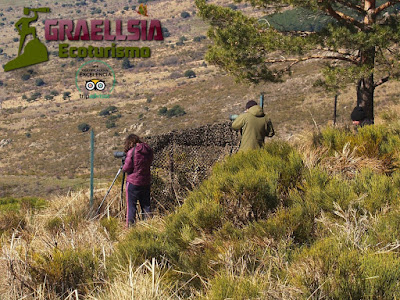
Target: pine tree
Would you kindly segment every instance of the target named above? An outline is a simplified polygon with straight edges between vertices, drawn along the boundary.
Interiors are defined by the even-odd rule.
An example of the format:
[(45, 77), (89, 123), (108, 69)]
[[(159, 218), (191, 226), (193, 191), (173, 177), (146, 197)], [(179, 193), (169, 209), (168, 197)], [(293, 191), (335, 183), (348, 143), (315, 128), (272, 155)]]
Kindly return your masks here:
[(209, 36), (214, 42), (206, 55), (206, 60), (221, 67), (241, 80), (246, 80), (253, 83), (281, 80), (283, 75), (290, 72), (295, 65), (310, 60), (323, 60), (329, 63), (322, 70), (324, 77), (323, 85), (336, 91), (352, 81), (356, 85), (357, 95), (357, 105), (363, 107), (368, 119), (373, 122), (374, 116), (373, 102), (375, 89), (390, 79), (399, 77), (399, 56), (397, 44), (400, 40), (400, 16), (397, 11), (400, 1), (350, 0), (245, 0), (261, 9), (273, 6), (285, 6), (306, 9), (317, 16), (328, 17), (329, 21), (321, 31), (313, 32), (279, 31), (271, 26), (266, 18), (255, 18), (233, 10), (215, 5), (207, 4), (205, 0), (195, 0), (201, 16), (210, 23)]

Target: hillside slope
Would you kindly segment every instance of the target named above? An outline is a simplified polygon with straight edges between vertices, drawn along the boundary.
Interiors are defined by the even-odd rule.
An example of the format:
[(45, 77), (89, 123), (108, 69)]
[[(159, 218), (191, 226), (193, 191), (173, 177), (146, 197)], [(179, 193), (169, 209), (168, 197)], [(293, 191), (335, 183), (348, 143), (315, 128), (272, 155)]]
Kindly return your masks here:
[[(399, 160), (400, 126), (398, 122), (380, 126), (367, 126), (355, 132), (330, 128), (304, 136), (296, 143), (292, 144), (279, 140), (267, 144), (262, 150), (232, 155), (214, 166), (212, 175), (187, 197), (183, 204), (167, 215), (140, 222), (131, 230), (124, 230), (118, 206), (118, 192), (110, 199), (110, 218), (105, 210), (100, 220), (88, 218), (87, 196), (81, 193), (55, 199), (44, 209), (38, 201), (25, 201), (25, 209), (15, 209), (13, 214), (4, 213), (4, 204), (0, 220), (2, 260), (8, 266), (8, 280), (15, 288), (3, 290), (4, 297), (28, 295), (57, 299), (72, 295), (85, 299), (127, 299), (134, 295), (135, 299), (159, 299), (169, 297), (173, 299), (372, 299), (394, 299), (400, 296), (398, 283), (400, 262), (398, 236), (399, 232), (400, 184)], [(97, 204), (101, 197), (101, 190), (96, 194)]]
[[(65, 193), (71, 189), (78, 189), (88, 184), (89, 134), (78, 130), (78, 124), (88, 123), (96, 134), (95, 176), (98, 182), (108, 182), (115, 173), (118, 164), (112, 157), (112, 151), (122, 149), (123, 139), (128, 132), (135, 132), (142, 136), (150, 136), (227, 120), (230, 114), (241, 112), (249, 99), (258, 100), (261, 92), (265, 92), (266, 102), (265, 110), (272, 120), (278, 137), (289, 139), (297, 133), (330, 123), (333, 115), (333, 96), (312, 85), (320, 76), (318, 71), (319, 63), (305, 63), (296, 68), (292, 76), (282, 83), (271, 83), (254, 86), (236, 83), (232, 77), (205, 63), (203, 58), (210, 41), (204, 38), (208, 27), (198, 16), (193, 2), (181, 0), (177, 1), (152, 1), (147, 4), (151, 18), (158, 18), (171, 35), (162, 43), (150, 42), (153, 55), (148, 59), (131, 59), (132, 69), (123, 69), (121, 60), (106, 59), (116, 72), (117, 85), (111, 99), (81, 100), (75, 86), (75, 72), (86, 60), (56, 58), (58, 43), (52, 42), (46, 43), (51, 54), (49, 62), (10, 72), (0, 72), (1, 89), (0, 132), (0, 196), (48, 196), (55, 193)], [(132, 8), (140, 3), (133, 1), (62, 1), (51, 3), (37, 0), (37, 6), (49, 6), (53, 12), (45, 18), (74, 19), (87, 19), (98, 18), (118, 19), (143, 18)], [(21, 16), (26, 1), (19, 0), (12, 3), (8, 1), (0, 3), (0, 12), (3, 20), (0, 33), (1, 65), (16, 56), (18, 45), (14, 24)], [(400, 90), (397, 82), (391, 82), (376, 91), (376, 105), (377, 123), (387, 111), (396, 111)], [(339, 95), (338, 114), (338, 123), (343, 125), (349, 124), (349, 115), (355, 103), (354, 87), (350, 87)], [(158, 113), (163, 106), (169, 109), (178, 104), (187, 113), (181, 116), (169, 118)], [(237, 8), (249, 14), (256, 13), (251, 6), (238, 3)], [(101, 111), (113, 105), (118, 111), (108, 116), (100, 115)], [(184, 78), (184, 72), (191, 69), (198, 75), (194, 78)], [(43, 36), (43, 24), (39, 21), (36, 25), (38, 35)], [(229, 1), (217, 1), (227, 6)], [(181, 17), (184, 12), (189, 13), (189, 17)], [(42, 80), (45, 84), (37, 85), (37, 80)], [(64, 97), (65, 92), (71, 93), (69, 97)], [(106, 46), (106, 42), (98, 42), (102, 46)]]

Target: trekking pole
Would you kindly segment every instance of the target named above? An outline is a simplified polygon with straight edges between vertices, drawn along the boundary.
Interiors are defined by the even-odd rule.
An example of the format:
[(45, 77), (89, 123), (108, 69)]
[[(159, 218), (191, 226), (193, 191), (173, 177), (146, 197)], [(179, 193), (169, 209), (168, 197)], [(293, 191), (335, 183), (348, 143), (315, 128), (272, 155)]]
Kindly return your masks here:
[(123, 164), (122, 164), (117, 173), (112, 183), (103, 199), (101, 203), (96, 212), (96, 214), (98, 214), (105, 200), (112, 188), (114, 184), (122, 170), (123, 166)]
[(120, 211), (122, 211), (124, 203), (123, 200), (123, 195), (124, 187), (125, 177), (126, 173), (124, 171), (123, 174), (121, 187), (120, 202)]
[(260, 94), (260, 104), (259, 104), (262, 109), (264, 108), (264, 92), (263, 92), (261, 93)]

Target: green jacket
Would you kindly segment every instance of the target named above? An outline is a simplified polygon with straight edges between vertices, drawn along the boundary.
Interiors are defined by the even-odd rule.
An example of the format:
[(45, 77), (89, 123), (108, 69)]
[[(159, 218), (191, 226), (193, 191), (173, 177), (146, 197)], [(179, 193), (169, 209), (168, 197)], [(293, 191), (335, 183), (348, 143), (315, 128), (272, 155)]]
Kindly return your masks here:
[(262, 147), (266, 136), (271, 137), (274, 135), (274, 130), (271, 122), (264, 113), (261, 107), (256, 105), (248, 109), (248, 111), (240, 115), (236, 118), (232, 124), (232, 128), (235, 130), (241, 130), (241, 139), (239, 151), (242, 151), (252, 149), (258, 149)]

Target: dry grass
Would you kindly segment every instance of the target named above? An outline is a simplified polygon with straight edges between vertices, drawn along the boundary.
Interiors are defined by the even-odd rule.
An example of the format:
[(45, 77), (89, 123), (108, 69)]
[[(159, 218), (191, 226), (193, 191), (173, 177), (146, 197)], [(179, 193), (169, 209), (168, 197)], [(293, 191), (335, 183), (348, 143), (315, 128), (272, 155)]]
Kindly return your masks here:
[[(379, 199), (383, 190), (354, 193), (339, 206), (333, 192), (326, 188), (329, 198), (323, 191), (314, 195), (324, 197), (323, 210), (315, 206), (315, 196), (307, 196), (307, 188), (318, 190), (319, 183), (305, 177), (301, 179), (310, 182), (297, 189), (304, 189), (299, 195), (301, 202), (316, 210), (304, 215), (297, 215), (299, 206), (283, 208), (271, 213), (267, 219), (255, 221), (239, 229), (230, 223), (209, 231), (204, 227), (195, 227), (196, 222), (183, 217), (191, 217), (185, 202), (178, 213), (167, 218), (156, 217), (148, 221), (138, 223), (132, 231), (121, 230), (117, 236), (117, 241), (102, 227), (98, 219), (89, 217), (88, 195), (80, 192), (54, 198), (46, 209), (34, 214), (29, 212), (26, 216), (27, 226), (22, 230), (15, 230), (8, 240), (2, 239), (0, 265), (8, 272), (0, 281), (0, 291), (6, 299), (89, 299), (93, 300), (140, 299), (222, 299), (234, 291), (240, 299), (292, 299), (325, 297), (329, 290), (328, 285), (342, 282), (341, 272), (335, 273), (335, 256), (331, 262), (333, 270), (324, 269), (325, 260), (318, 258), (331, 255), (328, 242), (340, 244), (344, 250), (369, 259), (371, 255), (387, 253), (396, 254), (400, 245), (394, 235), (397, 221), (394, 217), (388, 231), (389, 241), (373, 242), (378, 225), (391, 209), (397, 209), (398, 204), (395, 200), (398, 195), (395, 185), (399, 177), (386, 176), (384, 164), (374, 159), (358, 155), (359, 151), (347, 144), (339, 151), (330, 154), (323, 146), (315, 146), (313, 136), (306, 132), (297, 142), (306, 170), (320, 167), (329, 178), (340, 178), (336, 174), (344, 174), (347, 180), (353, 184), (355, 175), (362, 168), (374, 169), (377, 177), (367, 181), (367, 185), (382, 187), (390, 181), (389, 201), (383, 200), (378, 208), (368, 206), (363, 202)], [(90, 249), (100, 261), (99, 269), (114, 275), (96, 278), (103, 284), (92, 286), (88, 282), (85, 296), (78, 290), (70, 290), (63, 296), (57, 295), (48, 289), (47, 283), (33, 284), (29, 269), (34, 256), (51, 253), (55, 249)], [(126, 259), (117, 255), (121, 247), (128, 250), (141, 241), (146, 245), (145, 233), (157, 233), (150, 236), (159, 241), (166, 251), (156, 255), (158, 260), (143, 254), (143, 261), (134, 262), (138, 255), (132, 255), (128, 262), (111, 271), (117, 258)], [(115, 188), (104, 205), (100, 216), (120, 216), (119, 193)], [(310, 240), (301, 241), (292, 231), (274, 236), (273, 231), (292, 224), (304, 227)], [(160, 253), (147, 251), (160, 246), (150, 244), (133, 253)], [(95, 207), (99, 204), (106, 188), (96, 190)], [(173, 260), (175, 250), (182, 255), (182, 260)], [(307, 230), (307, 220), (302, 224), (304, 218), (312, 221), (312, 226)], [(293, 214), (278, 214), (293, 208)], [(168, 241), (174, 241), (173, 245), (169, 245), (164, 241), (165, 236)], [(196, 204), (201, 203), (203, 195), (199, 195)], [(347, 287), (338, 287), (339, 292)], [(206, 203), (204, 212), (210, 207)], [(386, 265), (387, 271), (394, 271)], [(120, 221), (119, 230), (124, 225)], [(203, 260), (195, 262), (199, 256)], [(242, 181), (249, 180), (246, 175)]]
[(389, 171), (385, 162), (377, 158), (372, 158), (364, 156), (357, 156), (357, 147), (353, 147), (351, 150), (350, 143), (346, 143), (344, 146), (342, 151), (338, 152), (335, 151), (334, 157), (327, 157), (321, 160), (321, 166), (331, 174), (343, 174), (349, 178), (353, 178), (357, 172), (365, 168), (368, 168), (378, 173), (386, 173)]
[[(346, 241), (361, 251), (365, 251), (371, 248), (371, 245), (367, 242), (366, 235), (368, 230), (372, 228), (372, 224), (373, 216), (365, 211), (361, 211), (353, 207), (350, 207), (346, 210), (342, 209), (338, 203), (334, 203), (334, 214), (339, 217), (339, 220), (334, 221), (328, 217), (322, 212), (320, 217), (316, 221), (320, 223), (325, 229), (329, 231), (340, 240)], [(356, 203), (363, 199), (355, 199), (355, 203)]]
[[(102, 257), (101, 268), (106, 269), (106, 264), (105, 257), (109, 255), (113, 248), (113, 241), (108, 238), (106, 234), (101, 234), (105, 230), (100, 226), (98, 221), (89, 221), (87, 217), (88, 213), (88, 197), (82, 192), (75, 192), (68, 195), (55, 198), (52, 200), (50, 206), (37, 214), (26, 215), (27, 227), (22, 231), (14, 231), (9, 241), (2, 243), (1, 262), (7, 265), (7, 274), (2, 278), (9, 284), (9, 289), (2, 295), (7, 299), (14, 299), (31, 294), (34, 299), (46, 299), (56, 297), (53, 295), (47, 295), (47, 290), (44, 282), (42, 287), (38, 289), (33, 285), (29, 272), (34, 257), (38, 255), (50, 253), (56, 249), (61, 251), (64, 249), (87, 249), (100, 250)], [(62, 221), (57, 228), (52, 228), (49, 224), (50, 220), (58, 219)]]
[(99, 293), (94, 293), (86, 298), (88, 299), (99, 300), (122, 300), (135, 299), (139, 300), (156, 299), (182, 299), (176, 295), (177, 288), (172, 282), (167, 283), (165, 277), (168, 271), (168, 267), (163, 263), (157, 262), (154, 258), (150, 261), (146, 260), (143, 264), (138, 267), (134, 267), (131, 263), (127, 266), (121, 266), (120, 270), (118, 270), (114, 281), (107, 283), (105, 288)]
[(390, 172), (393, 167), (392, 162), (389, 160), (378, 159), (377, 157), (368, 157), (365, 155), (361, 155), (358, 153), (362, 146), (351, 147), (349, 142), (344, 145), (342, 151), (335, 151), (333, 156), (329, 154), (329, 149), (321, 146), (316, 147), (314, 144), (317, 131), (315, 130), (308, 132), (304, 132), (293, 137), (291, 141), (298, 147), (299, 151), (302, 155), (304, 165), (309, 169), (319, 166), (332, 175), (339, 174), (345, 175), (349, 179), (353, 178), (362, 169), (367, 168), (381, 174)]

